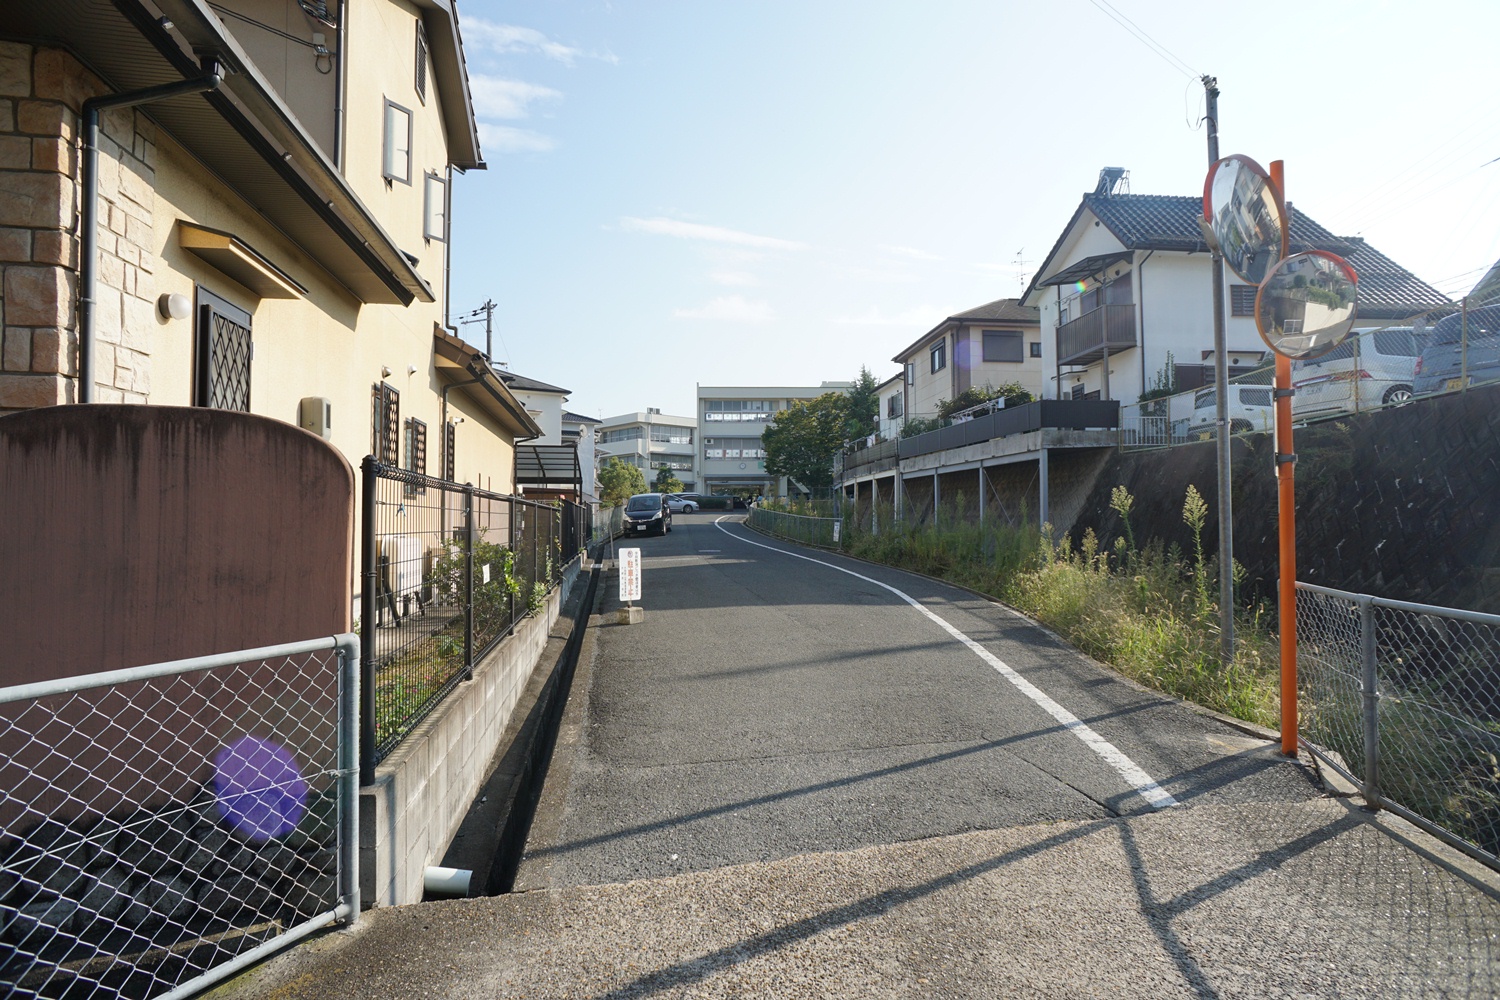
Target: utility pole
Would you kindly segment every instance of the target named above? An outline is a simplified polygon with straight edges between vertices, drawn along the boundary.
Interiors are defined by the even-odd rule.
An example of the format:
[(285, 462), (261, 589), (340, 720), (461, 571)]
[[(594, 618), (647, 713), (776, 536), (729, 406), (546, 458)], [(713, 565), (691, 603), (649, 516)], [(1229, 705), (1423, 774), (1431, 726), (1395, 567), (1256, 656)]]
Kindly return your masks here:
[(491, 300), (486, 300), (481, 306), (469, 314), (466, 318), (461, 321), (462, 326), (478, 321), (479, 314), (484, 314), (486, 347), (485, 356), (487, 361), (493, 361), (492, 343), (493, 327), (493, 314), (497, 305)]
[[(1218, 491), (1217, 506), (1219, 533), (1221, 659), (1227, 665), (1234, 656), (1232, 522), (1228, 365), (1224, 311), (1225, 298), (1222, 254), (1216, 245), (1211, 245), (1211, 257), (1216, 399), (1216, 422)], [(1218, 90), (1216, 78), (1206, 75), (1201, 78), (1206, 94), (1208, 160), (1210, 167), (1220, 159), (1218, 139)]]

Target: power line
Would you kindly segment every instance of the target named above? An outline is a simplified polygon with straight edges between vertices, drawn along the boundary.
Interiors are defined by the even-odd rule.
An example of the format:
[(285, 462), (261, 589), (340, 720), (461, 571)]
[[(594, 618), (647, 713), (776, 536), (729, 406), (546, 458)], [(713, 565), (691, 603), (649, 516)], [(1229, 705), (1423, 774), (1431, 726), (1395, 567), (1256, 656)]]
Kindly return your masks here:
[(1153, 38), (1126, 16), (1111, 6), (1107, 0), (1089, 0), (1093, 5), (1115, 21), (1176, 70), (1191, 78), (1196, 78), (1200, 75)]

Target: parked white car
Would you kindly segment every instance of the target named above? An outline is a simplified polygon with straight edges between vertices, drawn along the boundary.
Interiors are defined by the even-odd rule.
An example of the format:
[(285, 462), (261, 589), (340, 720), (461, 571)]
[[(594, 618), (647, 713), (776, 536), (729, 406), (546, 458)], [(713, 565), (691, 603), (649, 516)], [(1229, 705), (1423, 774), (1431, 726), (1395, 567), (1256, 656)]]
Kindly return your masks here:
[(1318, 358), (1293, 362), (1292, 375), (1296, 392), (1292, 399), (1294, 417), (1299, 419), (1346, 412), (1361, 412), (1382, 406), (1402, 404), (1411, 398), (1418, 359), (1426, 338), (1415, 334), (1411, 327), (1392, 327), (1373, 331), (1357, 331), (1334, 350)]
[[(1228, 410), (1231, 433), (1241, 433), (1256, 430), (1270, 431), (1273, 426), (1272, 388), (1267, 385), (1240, 385), (1232, 384)], [(1205, 430), (1212, 430), (1216, 422), (1217, 392), (1213, 386), (1199, 390), (1194, 397), (1194, 410), (1188, 422), (1189, 433), (1200, 433)]]

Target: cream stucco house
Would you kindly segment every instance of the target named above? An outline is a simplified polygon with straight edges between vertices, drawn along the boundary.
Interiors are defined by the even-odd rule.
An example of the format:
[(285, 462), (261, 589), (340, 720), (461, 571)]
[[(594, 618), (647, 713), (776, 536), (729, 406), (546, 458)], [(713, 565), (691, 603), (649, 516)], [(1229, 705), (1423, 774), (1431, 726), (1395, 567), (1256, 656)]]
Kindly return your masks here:
[(446, 328), (449, 221), (455, 175), (482, 166), (456, 12), (451, 0), (369, 0), (358, 5), (290, 0), (127, 0), (102, 5), (81, 0), (19, 0), (6, 6), (0, 46), (0, 266), (3, 270), (4, 343), (0, 411), (91, 401), (210, 406), (246, 410), (296, 423), (329, 439), (353, 463), (371, 451), (387, 462), (511, 493), (515, 444), (542, 431), (484, 356)]
[[(1172, 376), (1179, 391), (1197, 388), (1213, 381), (1214, 324), (1211, 259), (1200, 228), (1202, 197), (1129, 194), (1127, 172), (1118, 168), (1102, 169), (1095, 191), (1085, 194), (1020, 301), (1039, 309), (1046, 398), (1116, 399), (1130, 405), (1161, 376)], [(1359, 318), (1375, 324), (1397, 322), (1449, 303), (1445, 296), (1357, 237), (1338, 237), (1291, 205), (1291, 250), (1325, 249), (1346, 258), (1359, 274)], [(1254, 322), (1255, 286), (1243, 284), (1226, 268), (1225, 293), (1226, 362), (1231, 376), (1254, 369), (1269, 353)]]
[[(893, 358), (905, 374), (902, 403), (903, 421), (936, 417), (941, 404), (970, 389), (1016, 383), (1039, 397), (1043, 380), (1042, 357), (1037, 310), (1012, 299), (998, 300), (946, 317)], [(889, 418), (891, 405), (887, 403), (883, 415)]]

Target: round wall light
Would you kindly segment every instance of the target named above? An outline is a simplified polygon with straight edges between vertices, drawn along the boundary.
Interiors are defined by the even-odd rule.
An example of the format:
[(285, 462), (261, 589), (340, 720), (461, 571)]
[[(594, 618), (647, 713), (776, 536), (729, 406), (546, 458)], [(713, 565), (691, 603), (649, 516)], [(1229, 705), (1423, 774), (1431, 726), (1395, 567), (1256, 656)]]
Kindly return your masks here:
[(191, 315), (192, 306), (191, 301), (187, 296), (180, 293), (164, 293), (159, 298), (157, 303), (158, 311), (163, 320), (185, 320)]

